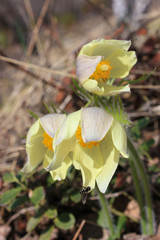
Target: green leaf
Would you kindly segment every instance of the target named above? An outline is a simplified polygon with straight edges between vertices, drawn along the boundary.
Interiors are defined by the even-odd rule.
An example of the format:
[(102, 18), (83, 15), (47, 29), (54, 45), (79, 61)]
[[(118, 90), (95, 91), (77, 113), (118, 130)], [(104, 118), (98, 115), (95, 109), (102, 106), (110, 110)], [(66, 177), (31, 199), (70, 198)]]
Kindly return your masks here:
[(60, 214), (56, 219), (55, 217), (54, 222), (57, 228), (58, 227), (59, 229), (66, 230), (67, 230), (74, 226), (75, 222), (75, 218), (73, 214), (69, 213), (64, 213)]
[(119, 216), (117, 225), (116, 226), (116, 239), (119, 239), (122, 231), (125, 226), (126, 222), (126, 217), (124, 216)]
[(153, 145), (155, 142), (153, 139), (148, 139), (150, 140), (145, 141), (139, 146), (139, 150), (142, 154), (149, 151), (149, 150)]
[(30, 218), (27, 224), (27, 229), (26, 227), (27, 232), (30, 232), (31, 231), (38, 225), (42, 218), (45, 212), (45, 210), (41, 208), (38, 208), (37, 212), (36, 212), (35, 216)]
[(21, 196), (23, 197), (19, 197), (15, 199), (14, 199), (8, 207), (9, 210), (13, 210), (23, 204), (27, 201), (28, 201), (28, 196)]
[(45, 195), (44, 190), (42, 186), (38, 187), (33, 191), (33, 194), (31, 198), (32, 203), (35, 203), (33, 204), (38, 205), (40, 201), (44, 199)]
[(53, 113), (50, 108), (45, 102), (44, 105), (46, 109), (48, 112), (49, 113)]
[(18, 188), (13, 188), (9, 190), (8, 190), (4, 193), (2, 194), (0, 204), (2, 205), (10, 203), (20, 192), (22, 189), (21, 187), (16, 187)]
[(69, 201), (69, 196), (65, 195), (61, 198), (61, 204), (64, 205)]
[(46, 230), (44, 230), (42, 234), (40, 236), (39, 240), (50, 240), (51, 239), (51, 235), (54, 228), (53, 226), (49, 226)]
[(55, 114), (56, 112), (57, 114), (56, 106), (51, 102), (50, 104)]
[(46, 214), (49, 219), (51, 219), (57, 217), (57, 209), (55, 208), (56, 207), (50, 206), (46, 212), (45, 214)]
[(32, 117), (34, 117), (37, 121), (39, 118), (36, 114), (29, 110), (28, 111)]
[(131, 131), (135, 139), (139, 139), (141, 135), (141, 130), (142, 130), (148, 125), (150, 120), (148, 119), (150, 118), (141, 118), (141, 119), (137, 121), (135, 125), (131, 128)]
[(14, 173), (10, 172), (8, 172), (4, 174), (3, 177), (3, 181), (9, 183), (17, 182), (16, 175), (15, 177)]
[(69, 196), (72, 201), (76, 203), (80, 202), (81, 200), (81, 196), (78, 190), (76, 189), (74, 189), (70, 194)]

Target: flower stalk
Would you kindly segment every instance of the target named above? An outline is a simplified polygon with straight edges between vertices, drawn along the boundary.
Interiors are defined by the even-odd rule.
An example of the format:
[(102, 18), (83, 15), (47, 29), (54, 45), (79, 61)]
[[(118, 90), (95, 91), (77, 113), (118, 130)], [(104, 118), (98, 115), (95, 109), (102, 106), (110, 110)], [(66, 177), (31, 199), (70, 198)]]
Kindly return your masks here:
[[(131, 141), (129, 137), (128, 136), (127, 143), (128, 141), (128, 146), (129, 154), (131, 158), (131, 162), (132, 160), (134, 165), (135, 164), (139, 176), (142, 184), (143, 191), (144, 191), (146, 206), (147, 224), (147, 230), (148, 234), (154, 234), (154, 216), (152, 208), (152, 203), (150, 189), (148, 178), (146, 173), (145, 170), (144, 166), (138, 154)], [(137, 190), (139, 191), (137, 187), (139, 184), (140, 183), (136, 183), (136, 192)], [(141, 207), (141, 199), (140, 201), (140, 209)], [(143, 212), (141, 208), (141, 212), (143, 216)], [(139, 195), (138, 195), (139, 197), (141, 196)]]
[(112, 236), (112, 238), (115, 234), (114, 224), (113, 223), (111, 214), (109, 209), (108, 206), (107, 199), (106, 201), (105, 196), (104, 194), (100, 192), (99, 188), (98, 188), (96, 184), (96, 190), (98, 194), (102, 209), (103, 209), (103, 215), (104, 223), (106, 224), (106, 228), (109, 228), (110, 233)]
[(143, 234), (147, 234), (147, 221), (145, 213), (144, 205), (143, 200), (143, 195), (141, 190), (141, 186), (139, 184), (139, 180), (138, 173), (137, 173), (135, 165), (132, 159), (130, 158), (129, 157), (129, 162), (132, 174), (133, 182), (135, 188), (135, 192), (137, 200), (139, 204), (140, 209), (141, 219), (140, 218), (142, 231)]

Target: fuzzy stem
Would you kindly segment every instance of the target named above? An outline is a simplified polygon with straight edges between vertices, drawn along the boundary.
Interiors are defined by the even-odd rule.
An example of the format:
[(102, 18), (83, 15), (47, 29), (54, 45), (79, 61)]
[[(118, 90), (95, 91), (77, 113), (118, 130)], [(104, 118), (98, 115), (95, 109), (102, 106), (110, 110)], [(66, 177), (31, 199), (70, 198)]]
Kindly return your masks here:
[(128, 147), (129, 153), (132, 159), (133, 159), (133, 163), (135, 163), (136, 168), (139, 174), (139, 176), (141, 179), (143, 189), (145, 197), (146, 205), (146, 212), (148, 220), (148, 229), (147, 229), (149, 234), (154, 234), (154, 217), (152, 207), (152, 203), (150, 189), (148, 178), (146, 173), (145, 170), (144, 166), (138, 154), (131, 141), (129, 137), (128, 138)]
[(96, 190), (99, 196), (100, 202), (102, 207), (103, 213), (103, 218), (106, 225), (106, 227), (108, 227), (110, 231), (110, 234), (112, 234), (112, 238), (115, 234), (114, 225), (112, 219), (111, 214), (109, 210), (107, 200), (105, 198), (104, 194), (102, 194), (98, 188), (97, 184), (96, 186)]
[(132, 159), (130, 158), (129, 157), (129, 162), (132, 174), (133, 182), (134, 184), (136, 197), (138, 201), (140, 209), (141, 217), (141, 221), (140, 219), (141, 223), (142, 231), (143, 234), (147, 234), (147, 221), (145, 213), (144, 205), (143, 201), (143, 197), (140, 184), (139, 183), (139, 178), (137, 173), (136, 168)]

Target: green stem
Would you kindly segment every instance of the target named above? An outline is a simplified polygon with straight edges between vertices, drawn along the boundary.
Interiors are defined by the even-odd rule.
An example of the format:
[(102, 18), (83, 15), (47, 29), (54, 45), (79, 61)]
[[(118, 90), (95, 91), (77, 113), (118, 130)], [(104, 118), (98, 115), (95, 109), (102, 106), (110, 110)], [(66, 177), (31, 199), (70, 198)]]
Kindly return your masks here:
[(132, 159), (129, 158), (129, 161), (132, 174), (133, 181), (135, 189), (136, 197), (138, 201), (140, 209), (141, 215), (141, 222), (142, 232), (143, 234), (147, 234), (147, 221), (145, 213), (144, 205), (143, 201), (143, 197), (140, 184), (139, 183), (139, 179), (136, 168)]
[(150, 189), (148, 178), (146, 174), (144, 166), (138, 154), (131, 141), (129, 137), (128, 138), (128, 148), (130, 156), (133, 160), (139, 173), (140, 178), (141, 178), (143, 190), (144, 192), (146, 203), (146, 210), (148, 221), (148, 233), (150, 234), (154, 234), (154, 217), (152, 207), (152, 203)]
[(104, 194), (102, 194), (99, 190), (97, 186), (96, 185), (96, 190), (99, 196), (100, 202), (102, 207), (103, 215), (104, 222), (106, 223), (106, 227), (108, 227), (110, 231), (110, 235), (111, 233), (113, 237), (115, 234), (114, 226), (112, 220), (111, 214), (109, 210), (107, 200), (105, 198)]

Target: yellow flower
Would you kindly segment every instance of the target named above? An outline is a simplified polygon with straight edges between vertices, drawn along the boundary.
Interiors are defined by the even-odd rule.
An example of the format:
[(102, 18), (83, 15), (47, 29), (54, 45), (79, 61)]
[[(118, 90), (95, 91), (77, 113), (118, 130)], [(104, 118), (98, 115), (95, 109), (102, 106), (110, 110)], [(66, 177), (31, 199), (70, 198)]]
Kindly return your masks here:
[(127, 146), (126, 134), (124, 129), (119, 122), (118, 122), (109, 114), (103, 109), (96, 107), (90, 107), (88, 108), (83, 108), (80, 110), (70, 114), (65, 120), (56, 134), (53, 141), (54, 155), (53, 159), (47, 169), (49, 171), (51, 170), (56, 172), (63, 163), (67, 156), (73, 156), (70, 159), (70, 164), (73, 164), (76, 169), (81, 170), (83, 182), (83, 187), (90, 187), (92, 190), (95, 186), (95, 180), (101, 192), (105, 192), (110, 181), (118, 165), (120, 152), (124, 157), (128, 157), (126, 152)]
[[(27, 159), (28, 157), (27, 162), (23, 169), (24, 172), (30, 172), (35, 168), (43, 161), (43, 167), (46, 168), (49, 164), (53, 158), (54, 154), (53, 147), (53, 141), (55, 134), (64, 121), (67, 115), (63, 114), (48, 114), (38, 119), (31, 127), (28, 132), (27, 137), (26, 143)], [(60, 168), (55, 172), (56, 171), (51, 171), (50, 173), (54, 180), (58, 179), (59, 180), (63, 179), (67, 176), (62, 173), (64, 173), (63, 168), (67, 168), (68, 169), (70, 161), (70, 158), (67, 156)]]
[(76, 63), (76, 73), (79, 80), (82, 85), (87, 91), (100, 95), (114, 95), (118, 93), (130, 91), (129, 85), (123, 86), (114, 86), (110, 85), (108, 80), (112, 78), (124, 78), (128, 76), (129, 72), (133, 66), (137, 61), (136, 55), (134, 51), (128, 51), (132, 41), (118, 40), (107, 40), (101, 39), (99, 40), (95, 40), (83, 46), (77, 58)]

